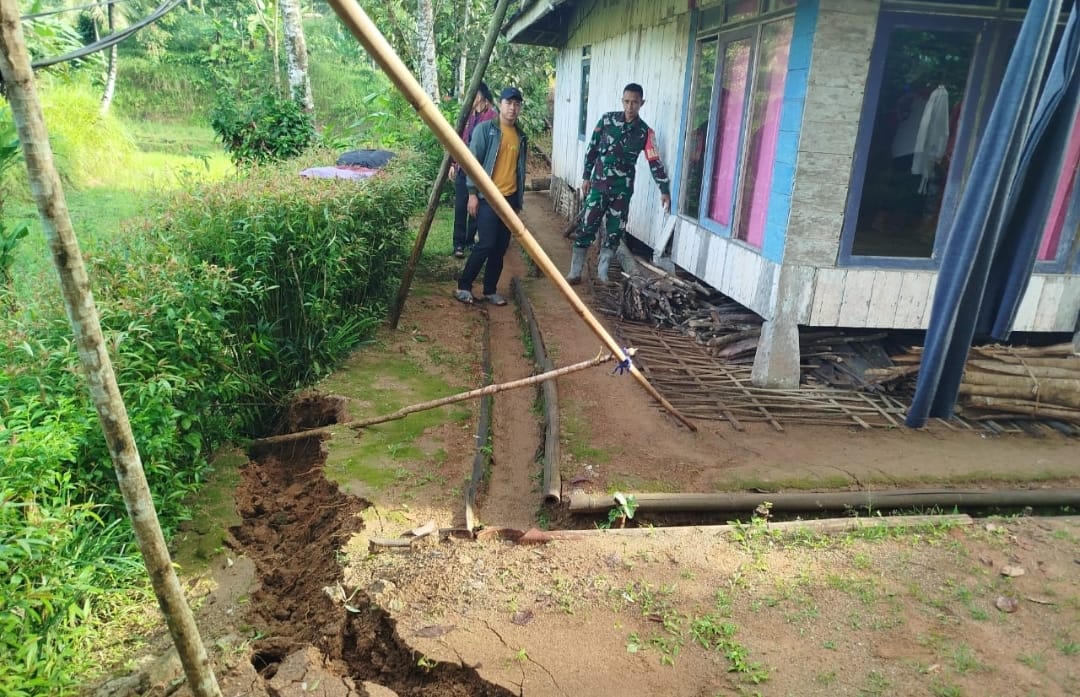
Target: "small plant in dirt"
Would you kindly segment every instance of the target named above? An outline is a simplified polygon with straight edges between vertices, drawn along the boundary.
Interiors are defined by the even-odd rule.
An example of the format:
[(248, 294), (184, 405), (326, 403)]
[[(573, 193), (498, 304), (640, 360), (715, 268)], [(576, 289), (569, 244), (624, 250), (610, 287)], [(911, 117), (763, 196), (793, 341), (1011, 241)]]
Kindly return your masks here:
[(749, 522), (731, 521), (733, 539), (743, 550), (757, 561), (761, 560), (768, 548), (774, 544), (778, 536), (768, 525), (772, 504), (768, 502), (764, 502), (756, 508)]
[(635, 513), (638, 507), (638, 503), (633, 495), (625, 495), (620, 492), (615, 492), (613, 495), (616, 505), (609, 510), (605, 521), (598, 523), (597, 527), (603, 529), (609, 529), (616, 525), (619, 529), (625, 527), (626, 521), (633, 519)]

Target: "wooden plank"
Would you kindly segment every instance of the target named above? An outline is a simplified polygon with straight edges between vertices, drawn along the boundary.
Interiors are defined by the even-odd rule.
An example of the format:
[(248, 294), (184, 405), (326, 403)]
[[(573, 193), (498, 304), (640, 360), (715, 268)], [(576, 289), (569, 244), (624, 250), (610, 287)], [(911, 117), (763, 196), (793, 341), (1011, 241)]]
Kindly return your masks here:
[(866, 326), (868, 312), (876, 271), (867, 269), (849, 269), (842, 290), (842, 297), (839, 311), (838, 322), (839, 326), (858, 327)]
[(893, 323), (893, 328), (904, 329), (920, 328), (923, 315), (926, 307), (929, 290), (930, 279), (933, 274), (925, 272), (903, 272), (900, 290), (896, 303), (896, 311)]
[(1073, 332), (1078, 328), (1078, 316), (1080, 316), (1080, 275), (1075, 275), (1064, 279), (1065, 286), (1062, 301), (1059, 307), (1055, 322), (1056, 331)]
[(1058, 309), (1062, 304), (1065, 288), (1065, 278), (1061, 276), (1054, 276), (1045, 278), (1035, 314), (1034, 325), (1034, 331), (1054, 331)]
[(1013, 327), (1014, 331), (1032, 331), (1036, 323), (1036, 315), (1039, 306), (1039, 302), (1045, 282), (1045, 276), (1035, 275), (1030, 279), (1027, 290), (1019, 306)]
[(866, 325), (864, 326), (882, 328), (892, 328), (897, 309), (897, 300), (900, 295), (903, 278), (903, 273), (895, 270), (877, 270), (875, 273), (874, 284), (871, 296)]
[(813, 300), (810, 321), (810, 326), (838, 326), (844, 281), (847, 274), (847, 269), (818, 269), (815, 275)]

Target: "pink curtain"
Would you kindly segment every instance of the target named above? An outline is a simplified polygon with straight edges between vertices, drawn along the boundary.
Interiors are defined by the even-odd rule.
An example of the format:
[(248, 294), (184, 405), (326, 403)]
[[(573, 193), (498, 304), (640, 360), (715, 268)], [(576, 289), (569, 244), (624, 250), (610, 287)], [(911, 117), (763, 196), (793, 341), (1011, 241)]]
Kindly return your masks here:
[(1038, 253), (1038, 260), (1043, 261), (1053, 260), (1056, 256), (1072, 191), (1075, 183), (1077, 168), (1080, 163), (1080, 114), (1078, 114), (1068, 143), (1061, 174), (1054, 193), (1049, 214)]
[(749, 68), (750, 40), (739, 40), (726, 45), (721, 82), (719, 111), (720, 115), (717, 131), (709, 205), (709, 218), (726, 227), (730, 226), (732, 221), (732, 203), (738, 159), (739, 143)]
[(750, 122), (752, 129), (746, 169), (742, 185), (742, 198), (737, 237), (758, 248), (762, 246), (777, 144), (793, 23), (790, 19), (766, 25), (762, 35), (763, 49), (760, 53), (757, 79)]

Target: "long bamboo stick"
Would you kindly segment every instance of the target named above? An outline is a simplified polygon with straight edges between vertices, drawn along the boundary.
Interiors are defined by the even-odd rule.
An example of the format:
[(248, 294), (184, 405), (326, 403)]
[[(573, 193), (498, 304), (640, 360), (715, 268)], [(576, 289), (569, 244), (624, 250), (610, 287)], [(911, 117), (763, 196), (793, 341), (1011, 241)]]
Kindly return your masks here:
[[(392, 413), (360, 419), (351, 420), (342, 424), (356, 430), (364, 427), (402, 418), (410, 414), (517, 388), (533, 385), (602, 364), (613, 359), (611, 353), (605, 353), (588, 360), (542, 373), (504, 383), (494, 384), (461, 393), (407, 406)], [(252, 446), (260, 446), (281, 444), (320, 435), (329, 435), (332, 431), (327, 426), (253, 440)]]
[[(489, 203), (530, 257), (559, 290), (573, 309), (612, 353), (621, 358), (625, 350), (608, 332), (578, 296), (499, 191), (483, 168), (423, 90), (378, 29), (355, 0), (328, 0), (329, 4), (343, 22), (398, 88), (443, 145), (465, 170)], [(636, 366), (631, 363), (629, 367), (630, 372), (643, 388), (666, 410), (692, 431), (697, 431), (696, 427), (653, 387)]]

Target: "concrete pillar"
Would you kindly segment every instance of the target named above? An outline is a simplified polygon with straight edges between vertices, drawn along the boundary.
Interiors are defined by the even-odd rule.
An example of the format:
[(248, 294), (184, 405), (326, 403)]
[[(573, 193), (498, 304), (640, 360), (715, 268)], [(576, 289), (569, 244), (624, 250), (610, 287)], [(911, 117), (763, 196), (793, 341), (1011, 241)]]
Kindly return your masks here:
[(815, 270), (812, 266), (779, 266), (776, 271), (772, 303), (773, 311), (763, 324), (752, 370), (751, 378), (753, 386), (777, 389), (797, 389), (800, 383), (801, 365), (798, 325), (807, 321), (809, 316)]

